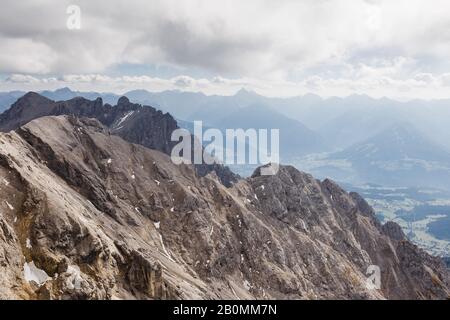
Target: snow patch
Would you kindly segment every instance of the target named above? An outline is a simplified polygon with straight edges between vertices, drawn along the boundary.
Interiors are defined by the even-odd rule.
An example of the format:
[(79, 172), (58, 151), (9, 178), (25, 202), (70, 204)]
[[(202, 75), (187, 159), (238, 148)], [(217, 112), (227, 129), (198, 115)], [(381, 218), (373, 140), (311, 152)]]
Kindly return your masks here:
[(81, 289), (81, 283), (83, 280), (81, 276), (81, 272), (79, 267), (76, 265), (69, 265), (66, 272), (67, 274), (68, 272), (69, 276), (66, 280), (66, 284), (69, 290), (77, 290)]
[(134, 113), (134, 111), (130, 111), (121, 118), (116, 125), (116, 127), (120, 126), (122, 123)]
[(6, 201), (4, 201), (6, 205), (7, 205), (10, 210), (14, 210), (14, 208), (9, 202), (5, 200)]
[(309, 232), (309, 230), (304, 220), (300, 220), (302, 227), (304, 231)]
[(155, 222), (154, 225), (156, 229), (160, 229), (160, 222)]
[(27, 238), (26, 241), (26, 248), (31, 249), (32, 249), (32, 247), (31, 242), (29, 238)]
[(160, 241), (164, 252), (165, 254), (169, 259), (170, 260), (173, 262), (175, 262), (172, 258), (170, 254), (166, 248), (164, 244), (163, 239), (161, 234), (159, 234)]
[(156, 183), (158, 187), (160, 185), (160, 181), (156, 180), (154, 180)]
[(34, 281), (36, 283), (40, 286), (41, 286), (47, 281), (51, 279), (45, 271), (36, 267), (33, 261), (30, 263), (25, 262), (23, 269), (24, 275), (25, 280), (28, 282)]

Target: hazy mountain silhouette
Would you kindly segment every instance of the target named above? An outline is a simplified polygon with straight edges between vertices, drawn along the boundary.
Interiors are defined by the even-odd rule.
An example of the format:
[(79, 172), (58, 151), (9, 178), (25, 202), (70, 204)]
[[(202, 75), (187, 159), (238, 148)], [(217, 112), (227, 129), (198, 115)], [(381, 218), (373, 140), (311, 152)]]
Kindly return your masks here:
[(450, 189), (450, 152), (444, 147), (436, 143), (409, 123), (404, 122), (395, 124), (363, 142), (357, 143), (342, 151), (331, 154), (329, 158), (334, 160), (341, 159), (350, 162), (357, 178), (361, 181), (386, 185), (409, 186), (425, 186)]

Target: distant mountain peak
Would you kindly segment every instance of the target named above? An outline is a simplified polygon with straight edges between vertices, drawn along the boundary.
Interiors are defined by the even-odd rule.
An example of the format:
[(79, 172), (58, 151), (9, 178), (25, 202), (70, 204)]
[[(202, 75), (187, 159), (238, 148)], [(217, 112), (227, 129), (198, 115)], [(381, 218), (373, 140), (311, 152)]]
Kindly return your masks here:
[(358, 162), (365, 163), (371, 163), (374, 161), (386, 161), (384, 162), (402, 161), (406, 159), (414, 159), (422, 161), (441, 162), (446, 163), (450, 163), (450, 154), (446, 149), (435, 142), (411, 124), (407, 122), (397, 122), (383, 130), (377, 134), (361, 142), (356, 143), (342, 151), (336, 153), (338, 158), (351, 159)]
[(145, 93), (147, 94), (152, 92), (147, 91), (149, 90), (141, 89), (136, 89), (134, 90), (128, 91), (126, 95), (125, 93), (126, 96), (128, 93)]
[(349, 96), (346, 98), (352, 101), (359, 102), (362, 102), (373, 101), (377, 99), (375, 99), (366, 94), (353, 94)]
[(417, 142), (425, 140), (431, 145), (434, 142), (427, 140), (429, 139), (412, 124), (408, 122), (404, 121), (399, 121), (401, 122), (396, 122), (390, 126), (385, 130), (381, 132), (373, 138), (382, 138), (386, 140), (394, 141), (394, 139), (399, 139), (411, 141), (411, 143)]
[(302, 98), (310, 100), (315, 100), (319, 101), (323, 100), (322, 97), (316, 94), (312, 93), (306, 93), (306, 94), (302, 96)]
[(259, 96), (255, 91), (247, 89), (243, 87), (241, 89), (236, 92), (235, 96)]
[(47, 102), (51, 102), (52, 100), (45, 97), (36, 92), (30, 91), (17, 100), (16, 104), (29, 103), (34, 103)]
[(56, 89), (55, 92), (58, 93), (73, 93), (75, 92), (68, 87), (61, 87), (63, 88)]

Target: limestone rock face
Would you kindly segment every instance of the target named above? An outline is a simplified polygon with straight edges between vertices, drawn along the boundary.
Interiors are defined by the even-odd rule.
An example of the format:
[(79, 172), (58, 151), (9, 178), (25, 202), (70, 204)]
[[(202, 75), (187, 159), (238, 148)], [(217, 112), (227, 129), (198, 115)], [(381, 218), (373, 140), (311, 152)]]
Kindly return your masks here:
[[(57, 102), (53, 101), (33, 92), (29, 92), (21, 98), (0, 116), (0, 132), (7, 132), (17, 129), (21, 126), (35, 119), (45, 116), (69, 115), (96, 119), (108, 129), (109, 134), (118, 135), (128, 142), (138, 144), (170, 155), (176, 142), (171, 141), (172, 132), (179, 128), (176, 121), (169, 113), (165, 114), (152, 107), (131, 103), (127, 97), (121, 97), (115, 107), (104, 103), (100, 97), (93, 101), (80, 97), (74, 98), (70, 100)], [(222, 183), (226, 186), (230, 186), (240, 178), (227, 167), (218, 164), (210, 165), (203, 163), (195, 166), (197, 173), (202, 176), (215, 172)]]
[[(366, 202), (358, 194), (348, 194), (331, 180), (320, 181), (291, 167), (282, 166), (275, 176), (262, 176), (259, 168), (249, 179), (241, 179), (231, 187), (225, 187), (214, 174), (200, 177), (193, 166), (173, 164), (165, 153), (128, 142), (111, 132), (113, 127), (98, 120), (68, 116), (39, 117), (9, 133), (0, 133), (0, 298), (43, 299), (273, 299), (444, 299), (449, 296), (449, 279), (447, 270), (440, 259), (430, 256), (403, 238), (394, 224), (381, 226)], [(381, 289), (374, 289), (367, 285), (367, 268), (373, 265), (380, 267)], [(129, 101), (121, 100), (118, 106), (126, 105)]]

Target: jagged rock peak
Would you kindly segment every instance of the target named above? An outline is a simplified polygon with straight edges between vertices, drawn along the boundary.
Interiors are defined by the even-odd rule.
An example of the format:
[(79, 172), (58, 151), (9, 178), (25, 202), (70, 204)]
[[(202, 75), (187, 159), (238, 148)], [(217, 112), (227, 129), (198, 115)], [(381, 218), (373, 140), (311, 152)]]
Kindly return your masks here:
[(130, 103), (129, 99), (125, 96), (123, 96), (118, 99), (118, 103), (116, 103), (120, 106), (122, 105), (126, 105), (130, 104)]
[(54, 101), (43, 96), (35, 92), (28, 92), (23, 96), (18, 99), (12, 106), (11, 109), (20, 108), (22, 108), (27, 107), (25, 108), (37, 107), (53, 103)]
[[(0, 131), (7, 132), (18, 128), (39, 117), (58, 115), (73, 115), (79, 117), (95, 118), (110, 129), (111, 134), (117, 135), (130, 142), (134, 143), (169, 154), (176, 142), (171, 141), (171, 133), (178, 128), (176, 120), (168, 113), (164, 113), (152, 107), (131, 103), (127, 97), (120, 97), (117, 106), (113, 107), (108, 104), (103, 105), (103, 101), (99, 97), (94, 101), (79, 97), (64, 101), (55, 102), (35, 93), (30, 93), (23, 97), (7, 111), (0, 115)], [(196, 167), (198, 174), (203, 176), (214, 170), (223, 184), (229, 187), (240, 178), (228, 168), (219, 164), (213, 165), (202, 164)]]

